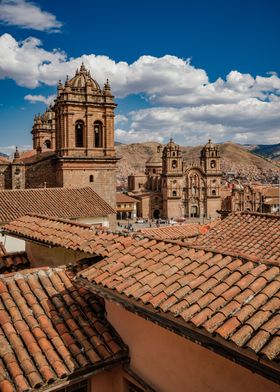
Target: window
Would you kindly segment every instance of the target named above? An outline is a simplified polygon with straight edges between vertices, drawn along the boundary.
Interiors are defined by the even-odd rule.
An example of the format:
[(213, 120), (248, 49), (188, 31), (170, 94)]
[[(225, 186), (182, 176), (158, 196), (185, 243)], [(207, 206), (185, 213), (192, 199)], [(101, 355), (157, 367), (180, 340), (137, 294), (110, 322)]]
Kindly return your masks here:
[(95, 176), (91, 175), (89, 177), (89, 182), (94, 182), (94, 177)]
[(216, 194), (216, 190), (212, 190), (212, 195), (215, 196)]
[(95, 121), (94, 124), (94, 147), (98, 148), (102, 147), (102, 123), (99, 121)]
[(78, 121), (76, 122), (75, 131), (75, 137), (76, 147), (83, 147), (84, 145), (84, 123), (82, 121)]
[(211, 160), (210, 165), (211, 168), (215, 168), (216, 167), (216, 163), (215, 160)]
[(49, 140), (45, 140), (44, 145), (47, 149), (50, 149), (51, 147), (51, 141)]
[(173, 197), (176, 197), (177, 196), (177, 192), (175, 191), (173, 191), (172, 194)]
[(177, 166), (177, 162), (178, 161), (174, 160), (172, 162), (172, 168), (176, 168)]
[(58, 390), (58, 392), (88, 392), (88, 380), (84, 380), (84, 381), (79, 382)]

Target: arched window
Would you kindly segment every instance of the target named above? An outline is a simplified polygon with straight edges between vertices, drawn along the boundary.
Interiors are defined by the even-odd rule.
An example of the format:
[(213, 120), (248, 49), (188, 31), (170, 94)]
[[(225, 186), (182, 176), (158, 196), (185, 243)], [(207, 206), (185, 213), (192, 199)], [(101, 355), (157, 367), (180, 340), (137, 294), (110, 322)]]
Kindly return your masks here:
[(99, 121), (95, 121), (93, 126), (94, 130), (94, 146), (95, 148), (99, 148), (102, 147), (102, 123)]
[(91, 175), (89, 177), (89, 182), (94, 182), (94, 177), (95, 176)]
[(177, 168), (177, 162), (178, 161), (174, 160), (172, 162), (172, 168)]
[(216, 190), (212, 190), (212, 196), (216, 196)]
[(50, 149), (51, 147), (51, 141), (49, 140), (45, 140), (44, 144), (45, 148)]
[(172, 196), (175, 197), (177, 196), (177, 192), (175, 190), (172, 192)]
[(83, 121), (77, 121), (75, 127), (75, 141), (76, 147), (83, 147), (84, 145), (84, 125)]
[(153, 171), (154, 175), (156, 172), (156, 170), (154, 168)]
[(210, 165), (211, 168), (215, 168), (216, 166), (216, 161), (215, 160), (211, 160)]

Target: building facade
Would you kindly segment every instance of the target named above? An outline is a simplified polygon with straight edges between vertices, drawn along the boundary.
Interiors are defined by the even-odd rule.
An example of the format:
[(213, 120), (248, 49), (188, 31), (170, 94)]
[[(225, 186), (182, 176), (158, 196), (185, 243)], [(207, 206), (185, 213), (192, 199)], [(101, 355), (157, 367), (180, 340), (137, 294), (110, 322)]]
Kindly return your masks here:
[(16, 151), (13, 162), (0, 162), (0, 189), (16, 189), (50, 187), (81, 187), (90, 186), (114, 208), (116, 204), (115, 196), (116, 190), (116, 165), (117, 161), (114, 143), (114, 111), (116, 107), (108, 80), (102, 90), (83, 64), (72, 79), (67, 79), (64, 85), (59, 81), (58, 85), (57, 94), (54, 105), (43, 114), (35, 116), (32, 130), (33, 142), (33, 151), (21, 155)]
[(221, 178), (220, 155), (218, 147), (210, 141), (201, 149), (200, 166), (187, 166), (183, 160), (181, 148), (171, 139), (169, 143), (163, 148), (159, 147), (154, 155), (146, 164), (145, 174), (136, 176), (130, 176), (128, 180), (129, 193), (140, 200), (138, 210), (138, 214), (144, 218), (157, 219), (161, 217), (168, 218), (188, 217), (197, 218), (214, 218), (218, 216), (217, 210), (221, 210), (221, 198), (220, 194), (221, 184)]
[(280, 210), (279, 211), (280, 201), (279, 186), (267, 185), (253, 185), (247, 184), (243, 185), (239, 184), (232, 184), (229, 195), (225, 196), (222, 201), (222, 211), (227, 212), (225, 211), (231, 212), (246, 211), (266, 213), (275, 214), (279, 214)]

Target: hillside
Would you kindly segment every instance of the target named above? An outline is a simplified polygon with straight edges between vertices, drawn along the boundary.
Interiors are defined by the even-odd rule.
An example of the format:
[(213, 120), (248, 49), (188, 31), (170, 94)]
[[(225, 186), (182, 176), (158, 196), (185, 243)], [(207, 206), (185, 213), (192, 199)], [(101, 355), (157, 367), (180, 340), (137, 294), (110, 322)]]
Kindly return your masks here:
[(280, 143), (276, 144), (270, 145), (259, 145), (255, 146), (252, 151), (257, 154), (268, 158), (274, 161), (280, 161)]
[[(234, 172), (246, 177), (250, 180), (260, 180), (264, 178), (270, 178), (280, 173), (280, 168), (275, 161), (275, 163), (265, 159), (252, 153), (248, 149), (233, 143), (228, 142), (220, 144), (220, 149), (222, 160), (222, 168), (223, 172)], [(123, 144), (116, 146), (118, 156), (123, 158), (118, 162), (118, 179), (123, 181), (126, 176), (132, 174), (140, 174), (144, 172), (145, 163), (152, 155), (156, 150), (159, 143), (155, 142), (147, 142), (149, 143)], [(186, 162), (199, 164), (199, 157), (202, 146), (188, 147), (182, 146), (183, 157)]]

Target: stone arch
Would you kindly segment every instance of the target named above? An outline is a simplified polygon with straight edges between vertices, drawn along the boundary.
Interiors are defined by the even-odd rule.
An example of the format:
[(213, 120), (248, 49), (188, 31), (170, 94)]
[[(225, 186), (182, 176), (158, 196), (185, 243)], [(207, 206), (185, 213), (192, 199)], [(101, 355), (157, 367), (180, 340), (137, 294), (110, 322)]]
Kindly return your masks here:
[(77, 120), (75, 124), (75, 146), (78, 147), (84, 147), (84, 122), (81, 120)]
[(94, 135), (93, 140), (94, 146), (95, 148), (99, 148), (103, 147), (103, 125), (101, 121), (99, 120), (98, 120), (94, 122), (93, 127), (93, 131)]

